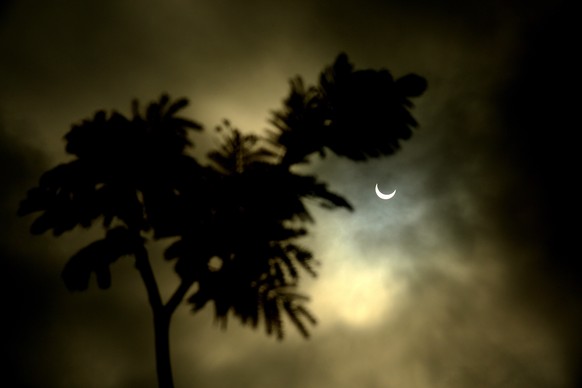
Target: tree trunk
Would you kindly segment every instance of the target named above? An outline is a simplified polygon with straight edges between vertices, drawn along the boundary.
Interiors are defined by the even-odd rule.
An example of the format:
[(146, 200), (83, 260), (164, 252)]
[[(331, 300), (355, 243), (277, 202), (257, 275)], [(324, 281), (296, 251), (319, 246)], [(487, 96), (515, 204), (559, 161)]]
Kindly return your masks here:
[(171, 315), (167, 313), (163, 308), (157, 311), (153, 310), (154, 316), (154, 328), (155, 342), (156, 364), (158, 383), (159, 388), (173, 388), (174, 386), (171, 366), (169, 336), (169, 328)]
[[(136, 266), (141, 276), (147, 291), (149, 301), (153, 315), (157, 375), (159, 388), (174, 388), (170, 359), (169, 338), (169, 330), (170, 320), (173, 310), (163, 305), (156, 280), (151, 267), (147, 251), (144, 246), (140, 246), (136, 251)], [(177, 306), (177, 300), (172, 304)]]
[(135, 253), (136, 261), (136, 267), (140, 274), (144, 283), (153, 315), (155, 343), (156, 365), (158, 384), (159, 388), (174, 388), (171, 364), (170, 352), (169, 329), (171, 318), (174, 312), (181, 302), (190, 288), (194, 283), (194, 279), (182, 279), (179, 286), (171, 297), (166, 305), (163, 304), (152, 268), (149, 261), (149, 256), (147, 251), (144, 246), (139, 246)]

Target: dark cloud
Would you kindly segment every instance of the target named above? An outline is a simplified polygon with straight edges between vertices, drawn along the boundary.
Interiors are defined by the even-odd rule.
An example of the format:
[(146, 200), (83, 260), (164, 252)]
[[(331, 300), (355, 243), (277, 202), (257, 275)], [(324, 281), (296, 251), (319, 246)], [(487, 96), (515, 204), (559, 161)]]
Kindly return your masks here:
[(505, 117), (510, 129), (508, 140), (515, 148), (515, 162), (522, 170), (524, 181), (522, 195), (533, 199), (536, 209), (538, 233), (533, 236), (538, 243), (537, 260), (521, 263), (516, 278), (523, 287), (521, 298), (540, 309), (540, 313), (553, 323), (567, 345), (568, 359), (578, 386), (582, 381), (582, 367), (580, 363), (582, 338), (578, 330), (582, 319), (580, 297), (582, 274), (582, 266), (576, 258), (579, 248), (577, 232), (575, 225), (582, 212), (578, 199), (581, 193), (579, 185), (575, 184), (578, 167), (581, 163), (574, 132), (578, 120), (572, 115), (576, 108), (576, 95), (582, 85), (577, 74), (581, 61), (573, 52), (577, 44), (575, 38), (580, 31), (573, 19), (573, 2), (563, 2), (546, 15), (540, 22), (530, 26), (524, 35), (525, 42), (523, 54), (519, 58), (519, 67), (502, 100), (505, 104)]
[(0, 178), (2, 182), (2, 190), (0, 190), (0, 216), (1, 222), (0, 257), (2, 261), (2, 293), (6, 296), (4, 304), (5, 329), (7, 334), (3, 349), (3, 357), (8, 363), (6, 370), (8, 382), (14, 377), (23, 375), (27, 356), (27, 350), (33, 347), (36, 339), (37, 325), (50, 310), (52, 304), (50, 298), (51, 291), (50, 282), (45, 277), (47, 265), (43, 262), (32, 263), (29, 256), (38, 254), (44, 248), (41, 241), (23, 247), (23, 243), (29, 241), (22, 234), (22, 229), (26, 230), (25, 224), (16, 218), (16, 210), (18, 202), (28, 186), (32, 183), (43, 166), (42, 154), (21, 144), (13, 134), (23, 127), (7, 121), (4, 117), (0, 117)]

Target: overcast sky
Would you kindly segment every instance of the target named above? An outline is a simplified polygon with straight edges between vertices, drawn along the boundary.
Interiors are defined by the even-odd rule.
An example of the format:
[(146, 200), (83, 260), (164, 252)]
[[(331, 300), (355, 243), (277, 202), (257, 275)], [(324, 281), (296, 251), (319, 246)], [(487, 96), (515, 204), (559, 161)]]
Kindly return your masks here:
[[(279, 107), (287, 92), (289, 78), (300, 73), (309, 82), (343, 50), (359, 68), (387, 68), (397, 77), (413, 72), (428, 78), (429, 88), (412, 110), (421, 126), (395, 156), (358, 164), (332, 156), (314, 163), (311, 169), (352, 202), (355, 212), (313, 210), (317, 220), (305, 241), (321, 263), (320, 276), (303, 284), (319, 322), (308, 341), (290, 330), (282, 343), (232, 321), (225, 332), (214, 326), (210, 309), (193, 316), (185, 305), (176, 312), (171, 334), (176, 387), (309, 388), (321, 387), (460, 388), (466, 387), (573, 388), (582, 385), (581, 268), (578, 244), (580, 225), (579, 153), (574, 142), (579, 123), (574, 95), (579, 89), (579, 60), (575, 59), (577, 21), (569, 3), (554, 1), (328, 1), (111, 1), (29, 1), (4, 1), (0, 7), (0, 209), (2, 219), (0, 245), (3, 266), (4, 322), (8, 324), (2, 349), (9, 361), (6, 375), (26, 387), (155, 387), (152, 319), (143, 286), (129, 259), (114, 264), (112, 289), (68, 294), (59, 276), (67, 259), (96, 235), (79, 230), (59, 238), (28, 235), (31, 218), (18, 219), (15, 215), (19, 201), (45, 170), (66, 159), (62, 137), (73, 124), (104, 108), (128, 112), (132, 98), (153, 101), (163, 92), (191, 99), (187, 114), (210, 130), (225, 117), (244, 131), (264, 133), (270, 111)], [(152, 247), (154, 264), (165, 286), (171, 286), (172, 270), (154, 257), (161, 247)], [(386, 192), (398, 189), (395, 198), (384, 202), (373, 194), (376, 182)], [(200, 150), (213, 144), (198, 138)]]

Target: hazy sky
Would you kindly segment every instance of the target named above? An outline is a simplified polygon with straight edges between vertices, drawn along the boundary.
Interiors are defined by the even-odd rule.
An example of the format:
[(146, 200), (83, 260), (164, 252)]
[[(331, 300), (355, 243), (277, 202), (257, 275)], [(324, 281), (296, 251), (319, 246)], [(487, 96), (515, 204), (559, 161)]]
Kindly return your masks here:
[[(4, 304), (6, 376), (26, 387), (155, 387), (152, 319), (143, 286), (129, 259), (114, 264), (111, 290), (68, 294), (59, 276), (65, 261), (95, 235), (81, 231), (58, 238), (29, 236), (30, 218), (15, 217), (18, 202), (43, 171), (66, 159), (62, 137), (73, 124), (104, 108), (127, 112), (133, 97), (148, 102), (165, 92), (192, 100), (187, 113), (210, 130), (225, 117), (245, 131), (264, 132), (270, 111), (279, 107), (288, 90), (287, 80), (298, 73), (311, 82), (343, 50), (359, 68), (387, 68), (397, 77), (413, 72), (427, 77), (430, 86), (413, 109), (421, 127), (395, 156), (359, 164), (333, 157), (313, 163), (313, 170), (353, 203), (355, 212), (313, 210), (317, 220), (305, 241), (322, 263), (317, 280), (306, 280), (304, 289), (312, 296), (310, 307), (320, 321), (307, 341), (290, 329), (282, 343), (230, 320), (226, 332), (213, 325), (210, 309), (193, 316), (185, 305), (175, 313), (171, 335), (176, 387), (428, 388), (497, 387), (526, 388), (574, 388), (582, 385), (581, 257), (578, 249), (581, 191), (577, 184), (580, 163), (576, 140), (580, 62), (573, 51), (578, 48), (575, 13), (568, 2), (482, 1), (309, 1), (98, 1), (6, 1), (0, 7), (0, 201)], [(170, 286), (172, 270), (154, 256), (161, 247), (152, 247), (154, 263)], [(399, 190), (391, 201), (382, 201), (373, 194), (376, 182), (385, 191)]]

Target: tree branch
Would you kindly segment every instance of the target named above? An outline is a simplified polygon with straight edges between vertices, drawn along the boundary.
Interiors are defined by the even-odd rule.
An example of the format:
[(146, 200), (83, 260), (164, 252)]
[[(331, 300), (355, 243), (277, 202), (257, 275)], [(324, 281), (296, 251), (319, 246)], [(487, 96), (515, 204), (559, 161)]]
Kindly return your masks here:
[(194, 283), (194, 280), (186, 279), (182, 279), (180, 284), (166, 304), (165, 306), (166, 312), (171, 316), (178, 306), (182, 301), (188, 291)]
[(142, 278), (148, 295), (149, 302), (154, 312), (155, 313), (160, 311), (164, 308), (161, 298), (156, 280), (151, 266), (146, 248), (144, 246), (140, 246), (135, 255), (136, 259), (135, 266)]

